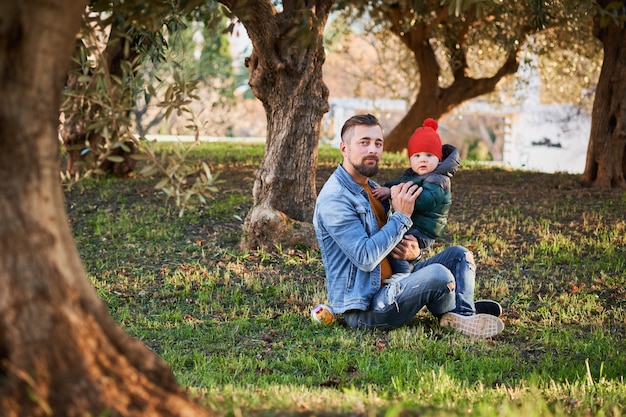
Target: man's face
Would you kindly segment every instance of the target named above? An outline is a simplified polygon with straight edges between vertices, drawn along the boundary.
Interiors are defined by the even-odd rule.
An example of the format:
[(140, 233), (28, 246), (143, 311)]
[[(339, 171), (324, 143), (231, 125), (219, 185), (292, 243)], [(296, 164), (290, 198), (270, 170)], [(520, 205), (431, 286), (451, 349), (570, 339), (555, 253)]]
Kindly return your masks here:
[(356, 180), (356, 176), (367, 177), (373, 177), (378, 171), (378, 162), (382, 153), (384, 140), (383, 139), (382, 129), (378, 126), (356, 125), (351, 136), (346, 142), (341, 141), (341, 151), (344, 159), (343, 166)]

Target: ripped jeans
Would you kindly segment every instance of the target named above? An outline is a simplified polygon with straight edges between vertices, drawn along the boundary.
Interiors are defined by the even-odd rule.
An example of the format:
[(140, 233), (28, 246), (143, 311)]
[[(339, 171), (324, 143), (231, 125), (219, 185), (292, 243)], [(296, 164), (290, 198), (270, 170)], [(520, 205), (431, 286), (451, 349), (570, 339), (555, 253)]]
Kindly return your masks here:
[(419, 262), (412, 273), (405, 277), (382, 286), (371, 301), (369, 311), (349, 310), (343, 313), (345, 322), (352, 327), (361, 328), (374, 328), (389, 329), (401, 326), (411, 321), (425, 305), (434, 316), (438, 317), (448, 312), (453, 312), (464, 315), (470, 315), (475, 314), (473, 299), (475, 284), (475, 265), (473, 255), (470, 251), (461, 246), (453, 246), (423, 262)]

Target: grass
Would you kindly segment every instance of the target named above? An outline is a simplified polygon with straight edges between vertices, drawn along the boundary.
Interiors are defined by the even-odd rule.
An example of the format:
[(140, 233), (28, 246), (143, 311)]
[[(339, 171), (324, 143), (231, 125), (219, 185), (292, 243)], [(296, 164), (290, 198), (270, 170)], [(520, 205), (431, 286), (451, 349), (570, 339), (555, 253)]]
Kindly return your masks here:
[[(626, 399), (626, 341), (626, 241), (626, 192), (579, 188), (574, 175), (533, 173), (478, 166), (464, 167), (453, 180), (453, 206), (449, 223), (436, 251), (457, 243), (473, 249), (478, 263), (477, 297), (500, 300), (505, 309), (505, 331), (492, 340), (473, 340), (440, 328), (432, 316), (420, 312), (411, 325), (391, 331), (360, 331), (347, 328), (341, 321), (329, 327), (313, 326), (308, 318), (311, 307), (325, 301), (324, 272), (318, 252), (302, 250), (240, 251), (237, 247), (242, 220), (250, 207), (254, 172), (263, 154), (263, 145), (210, 143), (198, 147), (192, 155), (207, 161), (224, 182), (211, 205), (188, 211), (182, 217), (153, 190), (154, 181), (139, 179), (106, 179), (66, 191), (69, 219), (88, 275), (116, 321), (130, 334), (143, 341), (169, 364), (181, 385), (219, 416), (343, 415), (356, 416), (622, 416)], [(335, 149), (320, 149), (318, 187), (322, 185), (341, 158)], [(395, 177), (404, 169), (405, 157), (386, 155), (377, 179), (381, 182)]]

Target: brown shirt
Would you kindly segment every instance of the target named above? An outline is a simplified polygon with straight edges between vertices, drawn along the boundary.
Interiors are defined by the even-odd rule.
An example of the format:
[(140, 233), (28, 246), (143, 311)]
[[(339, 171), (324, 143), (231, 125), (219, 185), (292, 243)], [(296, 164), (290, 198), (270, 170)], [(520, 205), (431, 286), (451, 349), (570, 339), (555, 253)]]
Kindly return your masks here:
[[(378, 199), (373, 196), (371, 188), (368, 184), (364, 184), (364, 189), (368, 192), (369, 199), (376, 217), (379, 229), (383, 227), (386, 223), (387, 219), (386, 214), (383, 207), (381, 203)], [(381, 262), (381, 281), (391, 277), (392, 273), (392, 268), (386, 256)]]

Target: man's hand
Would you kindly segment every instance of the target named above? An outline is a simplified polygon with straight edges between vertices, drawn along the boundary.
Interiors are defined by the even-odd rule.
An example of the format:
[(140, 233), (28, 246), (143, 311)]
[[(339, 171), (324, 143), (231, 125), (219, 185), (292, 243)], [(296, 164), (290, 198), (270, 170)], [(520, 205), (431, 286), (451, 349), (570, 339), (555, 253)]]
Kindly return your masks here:
[(409, 235), (405, 235), (392, 251), (390, 255), (394, 258), (412, 261), (416, 259), (420, 256), (421, 251), (419, 245), (415, 236)]
[(410, 217), (412, 214), (414, 207), (414, 203), (423, 190), (423, 188), (411, 182), (405, 182), (391, 187), (391, 203), (394, 211), (402, 213)]

